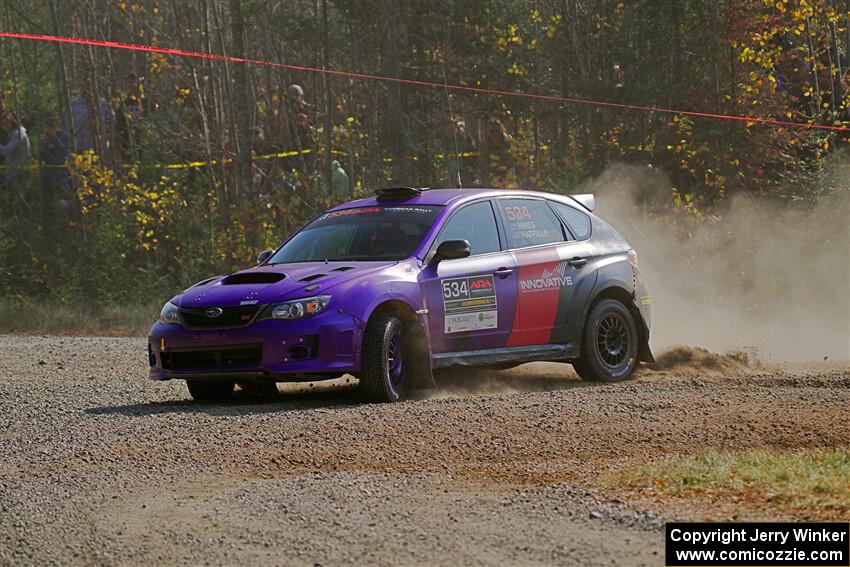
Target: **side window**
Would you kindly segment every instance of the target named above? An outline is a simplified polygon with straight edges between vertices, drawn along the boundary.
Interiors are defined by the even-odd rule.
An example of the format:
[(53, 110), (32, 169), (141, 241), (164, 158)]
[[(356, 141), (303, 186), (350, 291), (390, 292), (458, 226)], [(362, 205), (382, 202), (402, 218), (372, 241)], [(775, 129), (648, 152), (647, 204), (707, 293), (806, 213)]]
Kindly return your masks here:
[(505, 224), (509, 248), (520, 248), (564, 241), (563, 229), (560, 222), (544, 201), (527, 199), (498, 199), (499, 208)]
[(492, 208), (489, 202), (485, 201), (466, 206), (457, 211), (447, 222), (437, 239), (437, 245), (448, 240), (458, 240), (463, 239), (469, 241), (472, 255), (483, 254), (500, 250), (499, 237)]
[(589, 216), (571, 206), (556, 202), (549, 202), (557, 213), (566, 224), (577, 240), (583, 240), (589, 238), (591, 231), (591, 220)]

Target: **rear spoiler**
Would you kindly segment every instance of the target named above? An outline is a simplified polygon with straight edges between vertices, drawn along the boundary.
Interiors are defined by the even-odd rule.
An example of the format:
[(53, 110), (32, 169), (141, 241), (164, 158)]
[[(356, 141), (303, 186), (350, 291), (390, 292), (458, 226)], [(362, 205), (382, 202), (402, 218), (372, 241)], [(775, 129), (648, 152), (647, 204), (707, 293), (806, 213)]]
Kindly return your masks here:
[(593, 194), (579, 194), (577, 195), (570, 195), (569, 197), (585, 208), (591, 212), (595, 209), (595, 198)]

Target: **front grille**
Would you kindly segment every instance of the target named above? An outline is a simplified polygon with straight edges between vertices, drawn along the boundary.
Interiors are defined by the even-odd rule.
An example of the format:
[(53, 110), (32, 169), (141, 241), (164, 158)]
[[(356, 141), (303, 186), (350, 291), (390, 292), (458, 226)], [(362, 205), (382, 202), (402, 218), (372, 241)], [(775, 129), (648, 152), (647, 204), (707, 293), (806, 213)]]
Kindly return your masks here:
[(164, 369), (183, 370), (189, 370), (209, 368), (233, 368), (260, 365), (262, 358), (262, 345), (251, 344), (237, 347), (229, 347), (218, 349), (190, 350), (182, 350), (166, 351), (161, 353), (162, 365)]
[(231, 328), (245, 326), (251, 322), (262, 307), (258, 305), (246, 305), (248, 306), (230, 307), (221, 308), (222, 313), (215, 317), (209, 317), (207, 313), (210, 308), (196, 308), (188, 309), (184, 308), (180, 309), (180, 313), (184, 322), (186, 327), (200, 329), (212, 329)]

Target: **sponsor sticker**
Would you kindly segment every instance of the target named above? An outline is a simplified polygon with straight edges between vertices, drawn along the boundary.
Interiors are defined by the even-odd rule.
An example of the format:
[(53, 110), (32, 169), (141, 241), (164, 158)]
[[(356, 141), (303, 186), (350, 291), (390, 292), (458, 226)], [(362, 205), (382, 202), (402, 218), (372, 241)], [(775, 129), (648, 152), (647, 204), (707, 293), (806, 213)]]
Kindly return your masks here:
[(445, 333), (453, 333), (496, 328), (498, 324), (497, 319), (497, 300), (493, 275), (478, 275), (459, 278), (446, 279), (441, 281), (445, 318)]
[(399, 206), (395, 207), (365, 207), (339, 210), (328, 212), (319, 217), (319, 221), (330, 219), (360, 215), (382, 215), (391, 213), (412, 214), (430, 214), (434, 212), (434, 207)]
[(384, 211), (387, 213), (418, 214), (431, 214), (434, 210), (431, 208), (423, 207), (407, 206), (402, 207), (384, 207)]
[(366, 207), (364, 208), (359, 208), (345, 209), (331, 212), (322, 217), (322, 219), (329, 218), (335, 218), (347, 216), (366, 214), (372, 214), (381, 213), (381, 207)]
[(571, 276), (565, 275), (567, 270), (568, 265), (566, 261), (561, 261), (555, 265), (544, 268), (540, 275), (536, 277), (521, 279), (519, 283), (521, 292), (526, 293), (552, 290), (567, 286), (573, 286), (573, 280)]
[(645, 296), (640, 298), (640, 305), (642, 306), (646, 306), (651, 305), (651, 297), (649, 296)]
[(498, 311), (495, 310), (477, 312), (461, 313), (446, 315), (445, 322), (445, 334), (498, 328)]

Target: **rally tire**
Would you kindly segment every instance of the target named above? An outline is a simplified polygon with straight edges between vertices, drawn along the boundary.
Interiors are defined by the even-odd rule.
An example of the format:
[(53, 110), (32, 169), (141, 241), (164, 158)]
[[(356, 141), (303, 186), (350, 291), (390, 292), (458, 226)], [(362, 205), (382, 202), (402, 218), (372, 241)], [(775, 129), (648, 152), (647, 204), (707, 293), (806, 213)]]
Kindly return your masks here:
[(186, 383), (189, 392), (194, 400), (205, 403), (223, 402), (229, 400), (233, 394), (235, 383), (226, 381), (187, 380)]
[(638, 352), (638, 334), (633, 315), (625, 305), (615, 299), (603, 299), (593, 306), (586, 320), (582, 339), (581, 357), (572, 364), (580, 378), (587, 381), (609, 382), (619, 382), (630, 378), (636, 368)]
[(405, 342), (404, 326), (400, 319), (390, 316), (380, 316), (370, 320), (365, 331), (362, 353), (362, 369), (359, 377), (361, 394), (365, 400), (373, 402), (394, 402), (405, 398), (410, 387), (410, 366), (405, 359), (405, 353), (409, 350)]

